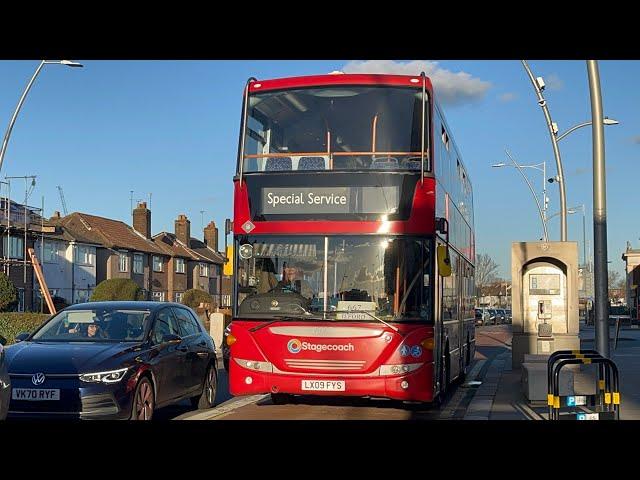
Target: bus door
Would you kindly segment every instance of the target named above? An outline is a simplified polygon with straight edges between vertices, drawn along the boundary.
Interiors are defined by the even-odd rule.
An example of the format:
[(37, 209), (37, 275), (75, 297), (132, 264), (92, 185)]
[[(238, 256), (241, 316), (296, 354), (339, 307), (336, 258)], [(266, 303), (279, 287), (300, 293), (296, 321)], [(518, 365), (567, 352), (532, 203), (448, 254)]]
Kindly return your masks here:
[[(450, 249), (451, 271), (450, 276), (442, 276), (439, 260), (434, 262), (436, 271), (435, 279), (436, 283), (435, 290), (435, 312), (436, 316), (435, 327), (435, 340), (439, 350), (436, 360), (436, 370), (439, 375), (435, 378), (440, 378), (440, 373), (445, 363), (448, 368), (449, 381), (455, 379), (461, 372), (460, 362), (461, 356), (461, 336), (462, 324), (460, 306), (460, 287), (459, 283), (460, 277), (458, 270), (460, 268), (456, 253)], [(436, 246), (446, 246), (445, 242), (437, 238)]]

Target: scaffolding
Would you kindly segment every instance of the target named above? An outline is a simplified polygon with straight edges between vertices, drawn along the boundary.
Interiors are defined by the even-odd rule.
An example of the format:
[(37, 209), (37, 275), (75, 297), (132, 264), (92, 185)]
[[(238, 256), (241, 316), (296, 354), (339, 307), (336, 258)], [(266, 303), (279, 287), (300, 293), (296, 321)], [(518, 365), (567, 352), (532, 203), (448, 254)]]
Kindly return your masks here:
[[(0, 181), (0, 230), (2, 234), (2, 255), (0, 259), (2, 270), (9, 277), (13, 269), (22, 267), (23, 273), (23, 286), (18, 288), (21, 293), (19, 309), (27, 309), (25, 294), (28, 289), (33, 295), (34, 289), (33, 281), (27, 284), (28, 269), (33, 267), (28, 250), (28, 237), (33, 238), (34, 243), (39, 240), (41, 244), (41, 249), (43, 253), (45, 227), (43, 214), (44, 210), (44, 196), (42, 200), (42, 207), (29, 206), (26, 202), (22, 204), (11, 200), (11, 185), (10, 180), (16, 178), (25, 178), (25, 200), (27, 200), (35, 185), (35, 176), (25, 176), (23, 177), (5, 177), (5, 181)], [(12, 241), (21, 237), (23, 244), (20, 248), (18, 240)], [(27, 183), (27, 179), (32, 179), (31, 189)]]

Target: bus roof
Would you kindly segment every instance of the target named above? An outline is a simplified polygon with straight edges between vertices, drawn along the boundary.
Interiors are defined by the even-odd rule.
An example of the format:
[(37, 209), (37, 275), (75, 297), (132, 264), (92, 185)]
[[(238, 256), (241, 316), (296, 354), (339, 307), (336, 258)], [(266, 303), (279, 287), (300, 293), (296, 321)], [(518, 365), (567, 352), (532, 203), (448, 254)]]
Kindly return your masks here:
[[(257, 93), (262, 91), (273, 90), (303, 88), (317, 86), (354, 85), (373, 85), (406, 86), (410, 87), (421, 88), (420, 75), (398, 75), (376, 74), (344, 74), (334, 74), (303, 76), (282, 78), (266, 80), (259, 80), (251, 83), (249, 90), (252, 93)], [(426, 87), (427, 91), (432, 91), (432, 86), (429, 77), (426, 77)]]

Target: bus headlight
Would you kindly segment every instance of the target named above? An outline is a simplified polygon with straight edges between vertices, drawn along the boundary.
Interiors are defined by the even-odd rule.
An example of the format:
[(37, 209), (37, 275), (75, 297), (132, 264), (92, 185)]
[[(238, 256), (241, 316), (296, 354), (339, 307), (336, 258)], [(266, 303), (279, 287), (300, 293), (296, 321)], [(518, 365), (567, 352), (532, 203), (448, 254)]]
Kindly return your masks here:
[(412, 363), (410, 364), (402, 364), (386, 365), (382, 365), (379, 370), (379, 376), (400, 375), (409, 373), (416, 370), (421, 367), (424, 363)]
[(250, 370), (261, 372), (266, 372), (273, 373), (273, 367), (272, 363), (268, 362), (263, 362), (251, 360), (247, 360), (236, 358), (233, 359), (241, 366)]

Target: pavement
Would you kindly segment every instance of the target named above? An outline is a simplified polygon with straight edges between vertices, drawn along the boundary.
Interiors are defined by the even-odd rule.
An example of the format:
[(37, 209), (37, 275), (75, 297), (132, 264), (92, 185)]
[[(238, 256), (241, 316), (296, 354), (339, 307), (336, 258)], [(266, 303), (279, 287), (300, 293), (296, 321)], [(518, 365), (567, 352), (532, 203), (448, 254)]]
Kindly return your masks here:
[[(547, 416), (547, 407), (543, 404), (530, 404), (525, 398), (522, 390), (521, 371), (512, 369), (511, 360), (511, 325), (497, 325), (477, 328), (477, 343), (476, 366), (482, 362), (482, 368), (473, 370), (466, 383), (476, 390), (467, 408), (463, 420), (545, 420)], [(628, 326), (620, 329), (617, 345), (615, 345), (615, 327), (610, 328), (611, 347), (610, 353), (620, 372), (620, 389), (621, 395), (620, 420), (640, 420), (640, 333), (640, 329)], [(574, 375), (574, 390), (576, 394), (595, 394), (595, 366), (582, 366)], [(595, 330), (594, 326), (585, 326), (581, 321), (580, 328), (581, 349), (594, 348)]]

